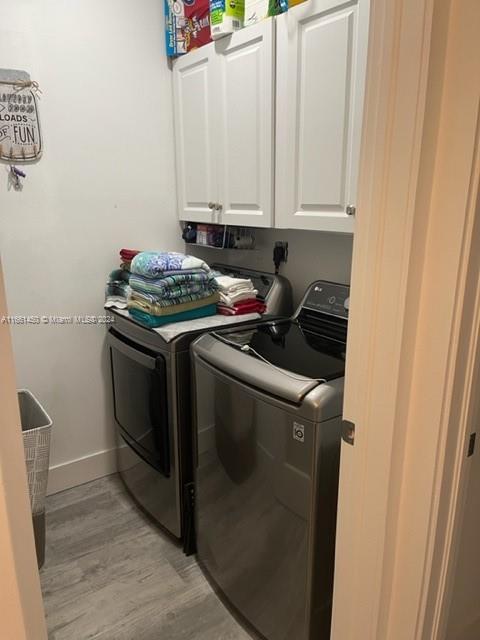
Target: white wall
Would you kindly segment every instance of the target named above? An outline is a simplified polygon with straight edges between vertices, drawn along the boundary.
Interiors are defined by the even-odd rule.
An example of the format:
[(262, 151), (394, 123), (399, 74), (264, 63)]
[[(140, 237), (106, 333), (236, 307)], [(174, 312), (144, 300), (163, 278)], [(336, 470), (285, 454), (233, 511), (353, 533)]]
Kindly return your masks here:
[[(27, 70), (43, 89), (39, 107), (44, 137), (44, 156), (38, 164), (28, 167), (23, 193), (7, 192), (7, 167), (0, 164), (0, 249), (4, 263), (8, 302), (11, 315), (49, 315), (102, 314), (105, 277), (117, 263), (117, 250), (122, 247), (181, 248), (175, 210), (170, 72), (164, 51), (163, 8), (161, 0), (0, 0), (0, 66)], [(55, 423), (51, 462), (54, 466), (111, 449), (114, 443), (109, 393), (108, 366), (104, 344), (105, 327), (85, 326), (29, 326), (14, 326), (13, 335), (19, 387), (30, 387), (49, 411)], [(51, 490), (110, 469), (113, 458), (108, 452), (66, 469), (60, 466), (51, 475)]]
[(353, 236), (349, 234), (339, 234), (314, 231), (282, 230), (276, 230), (256, 229), (256, 250), (221, 250), (197, 247), (187, 244), (187, 251), (200, 256), (208, 262), (223, 262), (256, 268), (270, 272), (274, 272), (273, 257), (273, 248), (275, 241), (289, 241), (289, 252), (288, 263), (280, 265), (280, 273), (289, 279), (293, 289), (294, 305), (298, 304), (308, 285), (316, 279), (324, 279), (346, 284), (350, 282)]

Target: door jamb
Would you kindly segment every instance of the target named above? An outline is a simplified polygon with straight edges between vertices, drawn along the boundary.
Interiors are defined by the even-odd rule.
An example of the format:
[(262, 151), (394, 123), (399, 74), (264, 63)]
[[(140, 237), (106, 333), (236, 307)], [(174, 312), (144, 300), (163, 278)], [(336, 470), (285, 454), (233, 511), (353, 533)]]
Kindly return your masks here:
[[(446, 439), (457, 409), (452, 402), (461, 345), (473, 350), (473, 337), (460, 334), (462, 316), (468, 293), (466, 283), (474, 244), (473, 225), (479, 168), (476, 158), (479, 62), (471, 32), (478, 11), (475, 0), (373, 0), (372, 8), (358, 212), (354, 250), (344, 413), (345, 418), (357, 424), (354, 448), (342, 443), (342, 450), (332, 639), (337, 640), (413, 640), (442, 638), (441, 615), (445, 610), (441, 584), (434, 582), (436, 560), (444, 568), (447, 557), (436, 558), (442, 526), (439, 495), (446, 468)], [(454, 474), (458, 477), (465, 444), (465, 423), (456, 438)], [(450, 483), (442, 499), (459, 489)]]

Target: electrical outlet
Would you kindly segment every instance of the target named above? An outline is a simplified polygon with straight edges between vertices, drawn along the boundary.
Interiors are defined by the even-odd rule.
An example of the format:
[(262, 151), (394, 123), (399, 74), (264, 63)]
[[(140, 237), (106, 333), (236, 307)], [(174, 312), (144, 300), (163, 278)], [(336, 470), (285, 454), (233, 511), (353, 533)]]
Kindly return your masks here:
[(273, 260), (275, 267), (275, 274), (279, 274), (279, 267), (282, 262), (286, 263), (288, 258), (288, 242), (276, 241), (274, 246), (273, 255)]
[(280, 260), (280, 262), (285, 262), (285, 264), (288, 260), (288, 242), (284, 241), (276, 241), (275, 244), (275, 248), (279, 248), (282, 250), (283, 254)]

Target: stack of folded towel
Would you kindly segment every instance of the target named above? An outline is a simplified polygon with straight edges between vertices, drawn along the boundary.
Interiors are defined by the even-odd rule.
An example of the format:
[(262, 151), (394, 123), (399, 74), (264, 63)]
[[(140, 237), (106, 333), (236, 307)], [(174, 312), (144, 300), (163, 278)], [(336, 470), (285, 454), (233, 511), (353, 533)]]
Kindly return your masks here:
[(121, 268), (127, 271), (130, 271), (131, 262), (133, 258), (141, 251), (129, 249), (124, 248), (120, 250)]
[(219, 298), (216, 281), (208, 265), (200, 259), (180, 253), (166, 252), (141, 252), (132, 259), (130, 267), (131, 273), (129, 282), (130, 288), (127, 303), (129, 314), (140, 323), (152, 328), (161, 326), (165, 324), (214, 315)]
[(127, 307), (127, 300), (130, 289), (129, 290), (130, 269), (131, 261), (140, 251), (129, 249), (121, 249), (119, 253), (121, 262), (120, 268), (114, 270), (110, 273), (105, 292), (105, 307), (124, 309)]
[(267, 307), (256, 298), (258, 291), (254, 289), (251, 279), (232, 278), (234, 277), (220, 275), (215, 278), (219, 290), (220, 300), (218, 307), (218, 312), (223, 315), (241, 315), (249, 313), (264, 313)]

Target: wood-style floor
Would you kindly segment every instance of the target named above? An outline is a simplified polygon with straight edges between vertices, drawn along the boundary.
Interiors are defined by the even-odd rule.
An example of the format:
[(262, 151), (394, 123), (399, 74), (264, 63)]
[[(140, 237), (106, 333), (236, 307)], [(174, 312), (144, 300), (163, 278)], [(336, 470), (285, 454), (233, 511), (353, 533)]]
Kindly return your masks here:
[(110, 476), (55, 495), (47, 498), (47, 542), (45, 566), (40, 571), (50, 640), (250, 640), (250, 636), (236, 622), (215, 595), (199, 569), (193, 557), (187, 557), (150, 522), (135, 506), (117, 476)]

